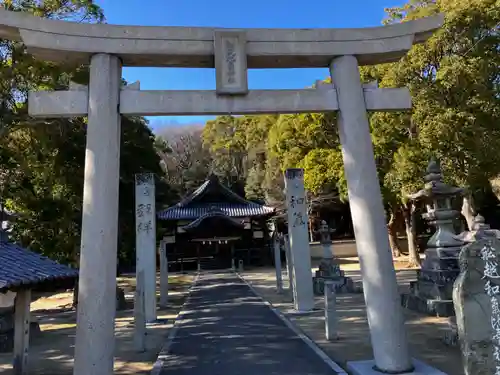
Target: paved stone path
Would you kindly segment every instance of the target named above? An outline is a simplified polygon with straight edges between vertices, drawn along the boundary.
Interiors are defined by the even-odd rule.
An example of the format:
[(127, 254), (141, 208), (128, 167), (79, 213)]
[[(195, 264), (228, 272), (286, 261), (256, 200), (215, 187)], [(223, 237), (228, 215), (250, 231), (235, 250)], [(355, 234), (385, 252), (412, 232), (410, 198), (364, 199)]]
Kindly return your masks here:
[(332, 375), (337, 374), (292, 331), (235, 275), (231, 273), (202, 274), (191, 294), (191, 298), (184, 308), (186, 312), (179, 323), (179, 328), (170, 349), (170, 353), (164, 364), (160, 375)]

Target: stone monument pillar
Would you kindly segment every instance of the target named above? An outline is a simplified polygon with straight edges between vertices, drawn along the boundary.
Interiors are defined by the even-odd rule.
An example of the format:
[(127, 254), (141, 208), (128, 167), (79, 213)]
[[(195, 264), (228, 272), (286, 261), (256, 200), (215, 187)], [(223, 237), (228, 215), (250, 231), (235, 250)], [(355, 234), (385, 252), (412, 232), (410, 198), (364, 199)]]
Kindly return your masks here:
[(236, 271), (236, 267), (235, 250), (234, 244), (232, 241), (231, 243), (231, 269), (233, 272)]
[(295, 279), (295, 300), (294, 306), (297, 311), (311, 311), (314, 307), (314, 298), (311, 271), (311, 258), (309, 244), (308, 227), (307, 229), (308, 217), (305, 198), (304, 177), (304, 169), (287, 169), (285, 173), (285, 184), (287, 204), (288, 225), (288, 229), (293, 270), (293, 275)]
[(164, 307), (168, 306), (168, 291), (169, 287), (168, 276), (168, 258), (167, 247), (167, 243), (164, 239), (160, 241), (160, 305)]
[(459, 216), (459, 212), (452, 209), (452, 199), (463, 194), (464, 190), (460, 188), (451, 186), (443, 182), (441, 170), (438, 161), (431, 160), (427, 168), (427, 173), (424, 179), (426, 183), (423, 189), (416, 193), (408, 196), (409, 198), (418, 201), (423, 201), (426, 205), (427, 213), (422, 216), (437, 228), (434, 235), (429, 239), (425, 253), (425, 259), (420, 270), (417, 271), (417, 281), (410, 284), (410, 294), (402, 294), (402, 305), (410, 309), (444, 317), (454, 315), (452, 296), (453, 284), (460, 271), (458, 261), (458, 257), (464, 242), (456, 234), (454, 228), (454, 222)]
[(140, 271), (144, 271), (144, 294), (145, 316), (147, 322), (152, 322), (156, 320), (156, 222), (154, 173), (142, 173), (135, 175), (135, 193), (136, 215), (136, 273), (138, 277)]
[(295, 299), (295, 294), (293, 267), (292, 257), (290, 249), (290, 243), (289, 236), (287, 233), (284, 237), (284, 243), (286, 258), (286, 264), (288, 280), (288, 292), (292, 299), (292, 303)]
[(324, 281), (324, 298), (325, 320), (325, 335), (327, 340), (330, 341), (338, 339), (337, 324), (336, 304), (336, 300), (335, 285), (330, 281)]
[(453, 299), (456, 315), (456, 322), (462, 355), (465, 375), (495, 375), (500, 373), (500, 267), (500, 231), (491, 229), (484, 223), (484, 219), (478, 215), (475, 221), (473, 231), (465, 233), (462, 238), (468, 244), (462, 248), (459, 256), (460, 272), (453, 286)]
[(274, 257), (276, 277), (276, 289), (277, 293), (282, 293), (283, 291), (282, 271), (281, 258), (281, 251), (280, 238), (278, 237), (278, 233), (275, 232), (273, 238), (273, 243)]
[[(360, 260), (364, 294), (376, 369), (395, 374), (409, 372), (413, 367), (409, 353), (406, 330), (404, 326), (404, 320), (399, 300), (398, 286), (388, 239), (385, 212), (382, 199), (370, 132), (365, 99), (361, 82), (358, 62), (356, 56), (342, 56), (333, 60), (330, 69), (332, 80), (337, 92), (339, 107), (338, 126), (348, 190), (349, 199), (358, 255)], [(372, 364), (348, 363), (348, 367), (354, 372), (364, 366), (372, 366)]]
[(134, 299), (134, 344), (136, 351), (141, 352), (145, 352), (147, 345), (146, 341), (147, 339), (147, 329), (145, 315), (144, 292), (144, 271), (140, 270), (136, 276), (136, 287)]
[(337, 261), (336, 261), (332, 252), (332, 242), (330, 236), (331, 230), (325, 221), (323, 220), (320, 228), (321, 238), (321, 242), (323, 249), (323, 257), (313, 279), (314, 291), (315, 295), (324, 295), (325, 281), (329, 281), (336, 294), (343, 292), (352, 293), (361, 291), (354, 287), (353, 281), (349, 278), (344, 276), (344, 272), (340, 268)]
[(120, 115), (119, 111), (121, 79), (121, 63), (119, 57), (106, 54), (97, 54), (92, 56), (90, 66), (90, 81), (88, 91), (88, 117), (84, 180), (82, 229), (78, 293), (79, 297), (75, 347), (74, 374), (79, 375), (113, 374), (115, 314), (118, 225), (119, 178), (120, 164)]

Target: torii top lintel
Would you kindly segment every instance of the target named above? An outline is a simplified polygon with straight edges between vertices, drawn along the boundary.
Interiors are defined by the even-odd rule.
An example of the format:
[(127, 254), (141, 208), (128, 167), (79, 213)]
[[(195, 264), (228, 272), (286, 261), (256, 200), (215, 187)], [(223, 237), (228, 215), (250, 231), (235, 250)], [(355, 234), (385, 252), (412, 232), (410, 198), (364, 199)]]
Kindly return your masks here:
[[(30, 53), (43, 60), (76, 64), (87, 64), (91, 56), (97, 53), (106, 53), (120, 56), (124, 66), (177, 67), (214, 67), (214, 32), (235, 30), (200, 27), (125, 26), (104, 24), (88, 24), (46, 19), (19, 12), (0, 10), (0, 37), (24, 42)], [(406, 22), (378, 27), (342, 29), (238, 29), (245, 34), (248, 68), (280, 68), (327, 67), (335, 56), (355, 55), (360, 65), (368, 65), (396, 61), (406, 54), (413, 44), (423, 42), (443, 24), (443, 15), (439, 15)]]

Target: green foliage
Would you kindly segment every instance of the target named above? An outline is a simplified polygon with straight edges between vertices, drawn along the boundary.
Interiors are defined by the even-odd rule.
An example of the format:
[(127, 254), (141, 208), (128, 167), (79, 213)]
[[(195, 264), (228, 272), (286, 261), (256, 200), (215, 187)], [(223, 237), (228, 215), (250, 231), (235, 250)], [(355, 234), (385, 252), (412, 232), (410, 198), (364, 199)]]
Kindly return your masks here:
[(278, 159), (282, 170), (294, 167), (302, 167), (305, 171), (305, 181), (306, 189), (314, 193), (329, 191), (338, 184), (343, 175), (343, 168), (338, 169), (338, 161), (340, 157), (339, 139), (336, 129), (336, 114), (312, 114), (282, 115), (270, 129), (268, 141), (268, 151), (270, 155)]
[(280, 164), (277, 158), (272, 156), (268, 154), (266, 160), (264, 178), (262, 182), (262, 189), (264, 192), (264, 200), (269, 203), (278, 205), (285, 201), (284, 186), (284, 182), (283, 175)]
[(83, 168), (85, 148), (85, 123), (80, 119), (70, 120), (55, 120), (36, 127), (20, 128), (14, 130), (9, 134), (7, 147), (11, 154), (11, 162), (18, 167), (4, 170), (6, 207), (16, 212), (18, 216), (13, 227), (13, 238), (19, 242), (54, 259), (74, 264), (79, 246), (83, 182)]
[(265, 176), (265, 166), (260, 164), (256, 164), (248, 170), (245, 187), (245, 195), (247, 199), (259, 201), (260, 200), (264, 200), (265, 194), (263, 183)]
[[(500, 55), (498, 51), (500, 43), (500, 8), (497, 0), (410, 0), (405, 5), (388, 9), (385, 24), (397, 23), (441, 13), (445, 13), (445, 26), (424, 44), (414, 46), (406, 57), (395, 63), (360, 68), (362, 82), (378, 81), (380, 87), (408, 87), (413, 97), (413, 110), (404, 112), (374, 113), (369, 116), (375, 157), (383, 196), (387, 207), (396, 212), (406, 200), (406, 196), (421, 187), (425, 168), (431, 156), (440, 158), (444, 174), (451, 183), (469, 188), (473, 192), (485, 191), (491, 179), (500, 174), (500, 99)], [(292, 167), (305, 168), (306, 189), (315, 194), (338, 192), (344, 200), (347, 194), (347, 187), (343, 172), (342, 155), (336, 124), (336, 114), (296, 114), (298, 115), (265, 116), (265, 121), (256, 116), (230, 117), (224, 116), (206, 125), (205, 140), (214, 158), (220, 160), (218, 168), (232, 170), (230, 163), (221, 161), (227, 159), (229, 149), (240, 154), (246, 149), (248, 172), (245, 177), (247, 196), (263, 196), (269, 201), (282, 199), (282, 170)]]
[(246, 176), (245, 172), (246, 160), (246, 136), (241, 117), (235, 117), (228, 115), (218, 117), (214, 120), (208, 121), (204, 128), (202, 136), (205, 148), (209, 151), (212, 158), (212, 162), (211, 171), (220, 177), (222, 182), (229, 186), (233, 186), (239, 188), (243, 187)]
[(385, 180), (394, 192), (405, 194), (415, 188), (415, 176), (422, 175), (424, 162), (432, 154), (440, 158), (445, 175), (452, 183), (467, 187), (474, 191), (480, 191), (495, 177), (500, 173), (499, 155), (497, 151), (500, 146), (499, 128), (500, 112), (499, 79), (500, 65), (498, 25), (500, 21), (500, 9), (497, 1), (485, 0), (466, 1), (458, 0), (443, 0), (439, 1), (411, 1), (403, 7), (390, 9), (388, 23), (431, 15), (439, 11), (445, 14), (445, 26), (424, 45), (415, 46), (401, 62), (390, 65), (384, 72), (381, 84), (393, 86), (408, 86), (413, 96), (413, 109), (411, 117), (391, 114), (375, 114), (372, 119), (373, 129), (381, 129), (390, 122), (401, 131), (408, 128), (415, 137), (400, 138), (399, 147), (390, 146), (396, 151), (393, 164)]
[[(37, 60), (27, 53), (22, 44), (0, 39), (0, 128), (3, 141), (0, 147), (0, 186), (3, 203), (19, 215), (12, 228), (13, 238), (22, 244), (54, 259), (67, 263), (77, 264), (80, 242), (86, 133), (86, 118), (36, 120), (27, 116), (27, 93), (31, 90), (67, 89), (70, 80), (80, 83), (88, 83), (88, 69), (84, 67), (75, 68), (58, 66)], [(122, 117), (119, 224), (119, 259), (122, 266), (135, 263), (134, 185), (134, 174), (142, 172), (151, 172), (162, 175), (153, 135), (144, 119)], [(72, 20), (80, 22), (100, 22), (104, 20), (102, 10), (91, 0), (78, 0), (10, 1), (4, 0), (0, 5), (9, 10), (29, 12), (39, 16), (55, 19)], [(171, 202), (172, 194), (161, 178), (157, 183), (157, 205), (162, 206)]]
[(305, 185), (308, 191), (314, 194), (320, 194), (324, 192), (331, 192), (336, 190), (340, 192), (343, 197), (347, 197), (346, 185), (344, 175), (342, 155), (340, 148), (338, 147), (333, 149), (313, 149), (303, 158), (297, 166), (304, 169), (305, 173), (304, 178)]
[[(66, 120), (61, 118), (36, 127), (19, 128), (10, 133), (8, 147), (11, 165), (17, 165), (15, 169), (6, 169), (6, 206), (20, 215), (13, 225), (13, 237), (23, 245), (59, 261), (76, 264), (79, 251), (82, 210), (84, 161), (85, 157), (86, 125), (83, 119)], [(150, 172), (162, 175), (157, 154), (154, 147), (154, 136), (143, 119), (123, 117), (122, 121), (119, 217), (119, 259), (121, 265), (131, 265), (135, 260), (135, 211), (134, 207), (135, 173)], [(161, 207), (172, 202), (172, 193), (160, 178), (157, 182), (157, 205)]]

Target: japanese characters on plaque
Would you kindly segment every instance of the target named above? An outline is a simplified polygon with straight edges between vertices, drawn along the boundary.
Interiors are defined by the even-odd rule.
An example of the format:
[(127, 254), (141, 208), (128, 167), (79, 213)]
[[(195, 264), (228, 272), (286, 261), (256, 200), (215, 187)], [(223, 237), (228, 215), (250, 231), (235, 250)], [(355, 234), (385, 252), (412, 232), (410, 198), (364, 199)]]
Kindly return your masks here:
[(226, 56), (225, 56), (227, 67), (226, 76), (228, 84), (233, 84), (236, 82), (236, 78), (235, 65), (237, 57), (236, 56), (236, 50), (235, 41), (230, 39), (225, 39), (225, 48)]
[(214, 39), (216, 78), (216, 88), (217, 94), (246, 94), (248, 91), (247, 66), (246, 45), (246, 36), (245, 32), (236, 30), (220, 30), (215, 32)]
[(483, 278), (485, 281), (484, 289), (486, 293), (490, 298), (491, 306), (491, 322), (492, 335), (491, 339), (492, 343), (493, 356), (495, 361), (495, 372), (491, 375), (500, 375), (500, 309), (499, 305), (500, 291), (500, 280), (498, 260), (494, 249), (489, 245), (484, 245), (480, 252), (481, 257), (484, 262), (484, 267)]
[(146, 173), (144, 174), (136, 174), (136, 230), (137, 234), (143, 233), (147, 235), (151, 234), (155, 229), (155, 208), (154, 175), (150, 173)]

